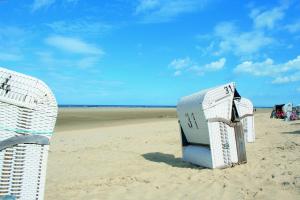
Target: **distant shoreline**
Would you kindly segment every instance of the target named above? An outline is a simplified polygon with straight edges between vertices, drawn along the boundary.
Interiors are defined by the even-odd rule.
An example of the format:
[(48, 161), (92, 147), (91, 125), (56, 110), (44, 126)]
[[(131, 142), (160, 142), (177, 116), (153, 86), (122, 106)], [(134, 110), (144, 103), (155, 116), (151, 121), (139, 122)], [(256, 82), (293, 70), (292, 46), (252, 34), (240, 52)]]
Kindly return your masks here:
[(176, 106), (162, 105), (59, 105), (60, 108), (86, 108), (84, 107), (91, 108), (176, 108)]
[[(62, 104), (64, 105), (59, 105), (59, 108), (176, 108), (176, 105), (70, 105)], [(256, 109), (269, 109), (273, 107), (261, 106), (257, 106)]]

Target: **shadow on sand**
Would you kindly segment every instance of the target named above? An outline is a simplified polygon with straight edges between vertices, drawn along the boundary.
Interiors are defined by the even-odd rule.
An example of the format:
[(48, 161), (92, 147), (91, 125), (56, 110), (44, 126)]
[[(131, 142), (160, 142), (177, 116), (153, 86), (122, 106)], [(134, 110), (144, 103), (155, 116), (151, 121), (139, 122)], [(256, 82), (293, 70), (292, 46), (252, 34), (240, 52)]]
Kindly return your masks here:
[(295, 130), (297, 131), (287, 132), (281, 132), (284, 134), (299, 134), (300, 136), (300, 130)]
[(145, 159), (154, 162), (156, 162), (161, 163), (159, 162), (165, 163), (169, 165), (174, 167), (185, 168), (200, 169), (204, 169), (200, 167), (199, 167), (183, 161), (182, 160), (181, 158), (175, 158), (175, 156), (171, 154), (166, 154), (158, 152), (153, 152), (151, 153), (147, 153), (142, 155)]
[(298, 122), (297, 123), (293, 123), (290, 125), (300, 125), (300, 123)]

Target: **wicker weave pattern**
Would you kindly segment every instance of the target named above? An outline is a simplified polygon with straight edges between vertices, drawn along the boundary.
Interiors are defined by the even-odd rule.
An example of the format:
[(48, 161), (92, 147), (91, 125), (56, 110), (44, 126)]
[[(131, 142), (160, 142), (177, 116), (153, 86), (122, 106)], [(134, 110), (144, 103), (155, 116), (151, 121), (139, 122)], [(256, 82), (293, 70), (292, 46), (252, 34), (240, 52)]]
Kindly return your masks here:
[[(15, 72), (0, 68), (0, 142), (7, 139), (15, 136), (28, 135), (42, 135), (50, 139), (55, 125), (57, 113), (57, 104), (53, 95), (47, 86), (42, 82), (37, 79)], [(19, 144), (0, 151), (0, 197), (6, 195), (11, 195), (22, 200), (38, 200), (43, 199), (46, 173), (47, 160), (49, 145), (27, 144)]]
[(222, 147), (223, 157), (224, 163), (226, 166), (230, 166), (232, 163), (231, 157), (230, 155), (230, 151), (228, 135), (227, 128), (227, 124), (223, 123), (224, 122), (219, 122), (219, 129), (221, 137)]
[[(182, 141), (183, 155), (183, 160), (195, 164), (211, 168), (222, 168), (246, 162), (246, 153), (245, 151), (242, 131), (239, 123), (232, 119), (233, 109), (235, 112), (236, 105), (232, 103), (241, 97), (236, 90), (234, 83), (229, 83), (214, 88), (203, 90), (197, 93), (181, 98), (177, 105), (177, 114), (179, 119), (181, 134)], [(199, 126), (199, 124), (204, 124), (206, 125)]]
[(254, 142), (255, 140), (255, 136), (254, 119), (253, 110), (253, 106), (252, 102), (248, 99), (242, 97), (240, 100), (234, 102), (237, 106), (238, 113), (240, 117), (241, 119), (242, 117), (241, 123), (242, 121), (245, 137), (246, 141), (249, 142)]

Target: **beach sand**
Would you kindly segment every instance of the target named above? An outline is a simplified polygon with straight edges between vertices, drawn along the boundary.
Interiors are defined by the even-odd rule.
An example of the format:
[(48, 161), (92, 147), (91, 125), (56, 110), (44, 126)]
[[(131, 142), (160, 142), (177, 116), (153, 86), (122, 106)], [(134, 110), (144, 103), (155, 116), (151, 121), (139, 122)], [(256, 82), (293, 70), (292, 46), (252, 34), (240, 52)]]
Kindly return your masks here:
[(259, 110), (255, 113), (256, 142), (246, 146), (248, 163), (225, 169), (205, 169), (181, 161), (181, 148), (179, 132), (175, 109), (149, 109), (101, 108), (95, 109), (91, 108), (75, 109), (60, 109), (56, 132), (52, 138), (49, 156), (47, 174), (45, 200), (59, 199), (78, 200), (97, 199), (229, 199), (300, 199), (300, 121), (288, 122), (269, 118), (271, 111), (267, 109)]

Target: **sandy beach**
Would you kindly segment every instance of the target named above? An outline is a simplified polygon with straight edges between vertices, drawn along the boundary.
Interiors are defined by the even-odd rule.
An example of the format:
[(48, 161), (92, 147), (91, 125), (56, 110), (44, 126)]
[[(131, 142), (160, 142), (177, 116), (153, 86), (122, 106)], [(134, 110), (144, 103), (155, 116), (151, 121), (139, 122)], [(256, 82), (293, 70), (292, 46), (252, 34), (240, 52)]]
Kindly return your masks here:
[(300, 121), (288, 122), (269, 118), (270, 114), (270, 109), (260, 109), (255, 114), (256, 142), (246, 146), (248, 163), (231, 168), (214, 170), (201, 168), (181, 161), (181, 152), (180, 139), (175, 109), (133, 108), (128, 109), (124, 108), (66, 108), (60, 110), (55, 134), (52, 138), (48, 163), (45, 199), (49, 200), (56, 199), (65, 200), (100, 199), (248, 199), (300, 199)]

